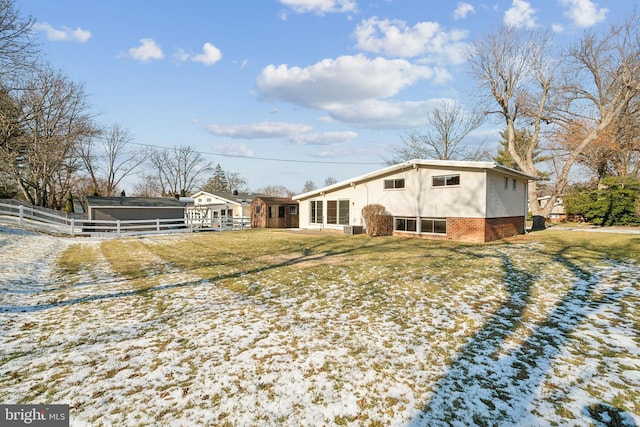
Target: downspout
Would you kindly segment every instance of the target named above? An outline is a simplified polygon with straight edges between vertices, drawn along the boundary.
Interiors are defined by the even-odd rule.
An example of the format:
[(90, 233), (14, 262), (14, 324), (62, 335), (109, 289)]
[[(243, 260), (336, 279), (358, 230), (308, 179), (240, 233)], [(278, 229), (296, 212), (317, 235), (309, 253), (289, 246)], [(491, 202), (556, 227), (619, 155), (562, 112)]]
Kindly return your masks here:
[(528, 214), (529, 206), (528, 195), (528, 191), (529, 179), (525, 180), (524, 197), (523, 196), (524, 202), (523, 200), (524, 208), (524, 215), (523, 220), (524, 224), (523, 225), (525, 235), (527, 233), (527, 229), (526, 224)]

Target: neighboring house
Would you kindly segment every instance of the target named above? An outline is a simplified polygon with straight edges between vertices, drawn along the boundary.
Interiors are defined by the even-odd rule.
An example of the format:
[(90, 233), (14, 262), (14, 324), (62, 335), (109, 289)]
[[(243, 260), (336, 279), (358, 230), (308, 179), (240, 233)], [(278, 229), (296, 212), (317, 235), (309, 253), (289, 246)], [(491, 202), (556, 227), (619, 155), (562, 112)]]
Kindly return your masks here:
[(264, 196), (258, 196), (253, 199), (251, 203), (251, 228), (295, 228), (299, 227), (298, 202), (288, 198)]
[(444, 239), (486, 242), (524, 233), (527, 210), (527, 198), (528, 182), (536, 178), (492, 162), (423, 160), (416, 159), (392, 166), (322, 188), (294, 196), (300, 203), (300, 227), (314, 229), (343, 229), (346, 233), (354, 227), (365, 225), (361, 215), (362, 207), (371, 204), (382, 204), (394, 219), (394, 234)]
[[(548, 216), (546, 217), (552, 222), (559, 222), (566, 221), (567, 217), (562, 197), (558, 197)], [(544, 196), (537, 199), (539, 208), (544, 208), (551, 198), (551, 196)]]
[(199, 220), (202, 227), (222, 228), (230, 224), (236, 224), (241, 227), (249, 227), (249, 219), (251, 214), (250, 205), (252, 199), (257, 196), (256, 194), (235, 192), (231, 193), (223, 192), (211, 192), (199, 191), (191, 196), (194, 204), (187, 209), (187, 217), (196, 224)]
[(110, 197), (88, 196), (87, 199), (88, 221), (107, 220), (119, 220), (123, 221), (138, 220), (173, 219), (181, 219), (184, 225), (185, 209), (185, 204), (174, 198), (136, 197)]

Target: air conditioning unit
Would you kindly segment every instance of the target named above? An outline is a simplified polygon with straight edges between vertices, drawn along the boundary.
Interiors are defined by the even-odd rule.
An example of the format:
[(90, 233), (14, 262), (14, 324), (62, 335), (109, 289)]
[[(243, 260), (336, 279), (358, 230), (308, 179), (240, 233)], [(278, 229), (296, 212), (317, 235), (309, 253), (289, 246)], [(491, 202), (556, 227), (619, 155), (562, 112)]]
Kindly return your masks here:
[(350, 225), (348, 226), (344, 226), (344, 234), (348, 235), (361, 234), (363, 233), (363, 226)]

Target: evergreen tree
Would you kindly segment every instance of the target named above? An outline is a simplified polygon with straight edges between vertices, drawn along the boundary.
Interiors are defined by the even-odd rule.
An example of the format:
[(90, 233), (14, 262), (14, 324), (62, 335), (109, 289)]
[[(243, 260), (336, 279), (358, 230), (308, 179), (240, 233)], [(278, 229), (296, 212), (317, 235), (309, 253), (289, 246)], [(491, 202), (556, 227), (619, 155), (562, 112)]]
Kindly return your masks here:
[(74, 204), (73, 197), (71, 192), (69, 192), (67, 197), (64, 209), (65, 213), (73, 213), (74, 211)]
[[(500, 134), (502, 138), (500, 142), (500, 147), (497, 155), (493, 157), (493, 160), (502, 165), (515, 170), (521, 170), (511, 155), (508, 150), (507, 130), (503, 130)], [(521, 157), (526, 157), (526, 151), (530, 144), (531, 134), (525, 129), (515, 131), (515, 142), (516, 150)], [(541, 156), (541, 149), (535, 149), (533, 153), (533, 158), (535, 163), (539, 163), (550, 159), (550, 156)], [(542, 179), (547, 179), (551, 174), (537, 170), (538, 176)]]
[(219, 163), (215, 166), (213, 174), (202, 188), (203, 191), (212, 192), (216, 192), (220, 191), (225, 192), (230, 192), (231, 190), (227, 176), (227, 175)]

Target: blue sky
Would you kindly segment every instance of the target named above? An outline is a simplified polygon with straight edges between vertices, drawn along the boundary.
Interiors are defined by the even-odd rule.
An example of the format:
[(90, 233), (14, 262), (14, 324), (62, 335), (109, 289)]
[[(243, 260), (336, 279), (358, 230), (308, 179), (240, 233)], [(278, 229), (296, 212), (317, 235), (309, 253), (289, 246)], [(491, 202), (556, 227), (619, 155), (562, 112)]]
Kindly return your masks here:
[[(282, 185), (298, 193), (308, 179), (321, 186), (328, 176), (341, 180), (378, 169), (407, 131), (425, 129), (427, 113), (439, 102), (449, 98), (467, 104), (474, 90), (461, 54), (463, 47), (503, 22), (528, 27), (552, 28), (562, 43), (574, 41), (586, 30), (604, 30), (612, 23), (620, 23), (640, 1), (534, 0), (459, 1), (405, 0), (153, 0), (15, 0), (20, 11), (37, 19), (38, 35), (49, 63), (65, 72), (73, 81), (83, 84), (98, 122), (106, 126), (117, 124), (129, 130), (137, 143), (163, 147), (191, 145), (204, 154), (206, 159), (246, 178), (252, 191), (268, 185)], [(490, 122), (469, 138), (469, 145), (483, 141), (488, 148), (497, 144), (500, 125)], [(124, 186), (130, 191), (136, 178), (131, 177)]]

